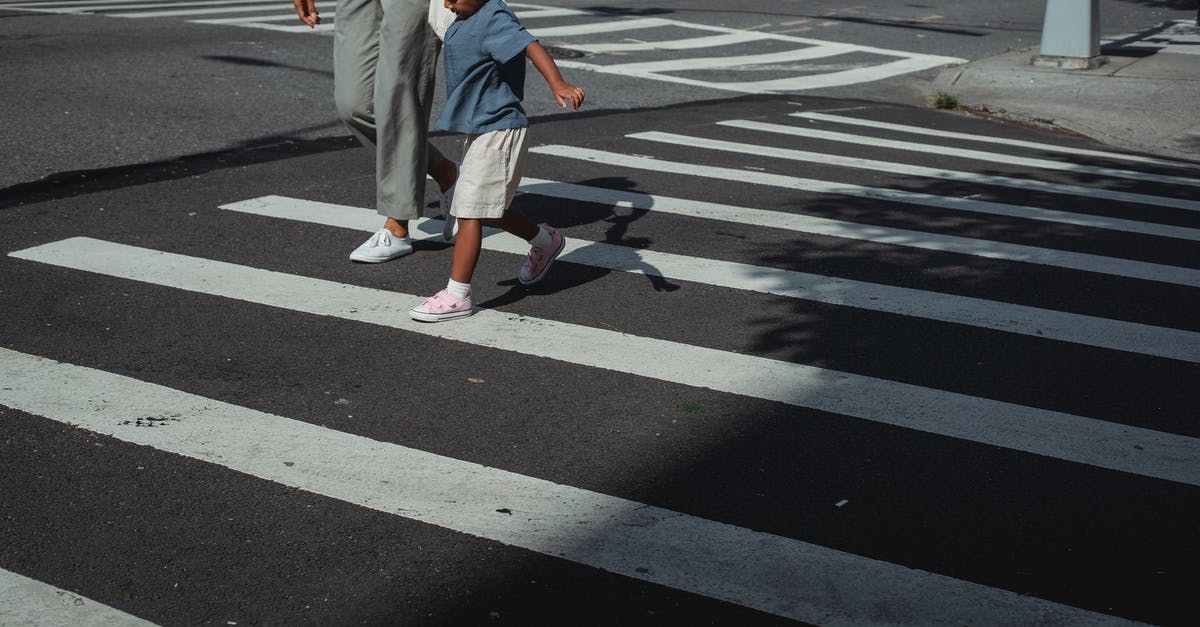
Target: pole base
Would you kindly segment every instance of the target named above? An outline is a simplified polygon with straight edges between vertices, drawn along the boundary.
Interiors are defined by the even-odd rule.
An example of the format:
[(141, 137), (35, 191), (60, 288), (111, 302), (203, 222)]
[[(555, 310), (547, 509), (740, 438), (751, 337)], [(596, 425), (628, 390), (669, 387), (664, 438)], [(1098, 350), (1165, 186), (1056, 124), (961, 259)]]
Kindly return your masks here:
[(1031, 60), (1032, 65), (1040, 67), (1077, 70), (1087, 70), (1094, 69), (1108, 63), (1108, 57), (1104, 55), (1099, 55), (1091, 57), (1079, 57), (1048, 55), (1034, 55)]

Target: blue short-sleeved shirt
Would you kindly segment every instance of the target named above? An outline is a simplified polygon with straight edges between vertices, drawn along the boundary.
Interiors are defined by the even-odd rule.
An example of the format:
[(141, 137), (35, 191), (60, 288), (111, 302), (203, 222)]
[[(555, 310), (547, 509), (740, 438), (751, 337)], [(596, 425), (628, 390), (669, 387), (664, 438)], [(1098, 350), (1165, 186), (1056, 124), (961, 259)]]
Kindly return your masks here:
[(527, 126), (528, 122), (521, 104), (523, 98), (526, 60), (523, 52), (528, 45), (536, 40), (519, 22), (510, 8), (501, 0), (490, 0), (467, 19), (456, 19), (446, 30), (443, 49), (447, 102), (437, 124), (441, 129), (464, 133), (482, 133), (497, 130)]

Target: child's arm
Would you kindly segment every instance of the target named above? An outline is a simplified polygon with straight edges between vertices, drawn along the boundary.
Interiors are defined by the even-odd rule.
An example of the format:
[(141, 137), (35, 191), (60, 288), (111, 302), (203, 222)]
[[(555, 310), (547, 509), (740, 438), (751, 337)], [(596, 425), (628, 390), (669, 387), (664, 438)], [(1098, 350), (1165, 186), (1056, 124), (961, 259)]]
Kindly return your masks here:
[(525, 54), (545, 79), (559, 104), (565, 108), (569, 102), (576, 111), (584, 100), (584, 90), (565, 81), (562, 76), (556, 64), (545, 49), (536, 40), (526, 47)]

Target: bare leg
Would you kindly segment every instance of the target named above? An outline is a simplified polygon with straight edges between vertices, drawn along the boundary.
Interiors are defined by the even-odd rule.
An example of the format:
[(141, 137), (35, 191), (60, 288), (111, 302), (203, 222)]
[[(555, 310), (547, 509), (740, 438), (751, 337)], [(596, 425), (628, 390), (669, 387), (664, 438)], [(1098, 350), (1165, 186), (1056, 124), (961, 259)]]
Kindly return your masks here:
[(470, 283), (480, 255), (482, 234), (482, 223), (481, 219), (459, 218), (458, 222), (459, 230), (455, 243), (451, 274), (451, 279), (461, 283)]
[[(437, 182), (440, 191), (444, 192), (456, 183), (458, 176), (458, 172), (452, 160), (442, 159), (435, 164), (431, 164), (428, 174)], [(385, 220), (384, 227), (394, 235), (401, 238), (408, 236), (408, 220), (398, 220), (390, 217)]]
[(482, 221), (487, 225), (497, 227), (522, 239), (528, 241), (533, 239), (538, 234), (540, 227), (526, 216), (510, 208), (498, 219), (486, 219)]
[(428, 174), (436, 181), (439, 186), (440, 191), (445, 192), (456, 183), (458, 176), (458, 171), (453, 161), (446, 159), (442, 159), (436, 163), (430, 165)]

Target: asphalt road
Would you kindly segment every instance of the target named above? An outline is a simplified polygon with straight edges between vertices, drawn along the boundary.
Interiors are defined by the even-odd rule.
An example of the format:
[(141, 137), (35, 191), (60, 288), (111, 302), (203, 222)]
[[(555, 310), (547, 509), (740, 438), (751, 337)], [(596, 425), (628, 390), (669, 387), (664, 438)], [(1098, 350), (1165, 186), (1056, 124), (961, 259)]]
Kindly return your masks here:
[[(1197, 611), (1200, 432), (1193, 386), (1200, 361), (1195, 164), (1166, 163), (1074, 138), (927, 109), (868, 96), (908, 75), (807, 93), (757, 95), (575, 68), (596, 99), (578, 115), (531, 104), (533, 153), (518, 208), (561, 229), (575, 245), (535, 289), (514, 284), (522, 246), (503, 235), (489, 236), (474, 288), (483, 312), (459, 324), (411, 324), (403, 310), (442, 285), (452, 249), (432, 236), (412, 256), (384, 265), (352, 265), (345, 255), (375, 228), (370, 157), (330, 119), (327, 36), (161, 19), (3, 12), (4, 66), (23, 89), (2, 97), (13, 123), (0, 205), (0, 499), (0, 623), (73, 624), (106, 610), (160, 624), (683, 625), (1187, 622)], [(946, 8), (905, 5), (902, 14), (871, 8), (834, 20), (822, 3), (778, 3), (763, 14), (666, 3), (624, 18), (656, 17), (725, 28), (803, 29), (805, 18), (839, 22), (790, 35), (930, 56), (961, 56), (1028, 37), (1029, 11), (946, 17), (929, 33), (910, 24)], [(1184, 9), (1108, 3), (1136, 19)], [(755, 81), (816, 76), (787, 63)], [(857, 66), (875, 71), (888, 55), (857, 50)], [(705, 81), (750, 80), (714, 70)], [(634, 44), (616, 36), (576, 44)], [(932, 31), (987, 29), (980, 37)]]

